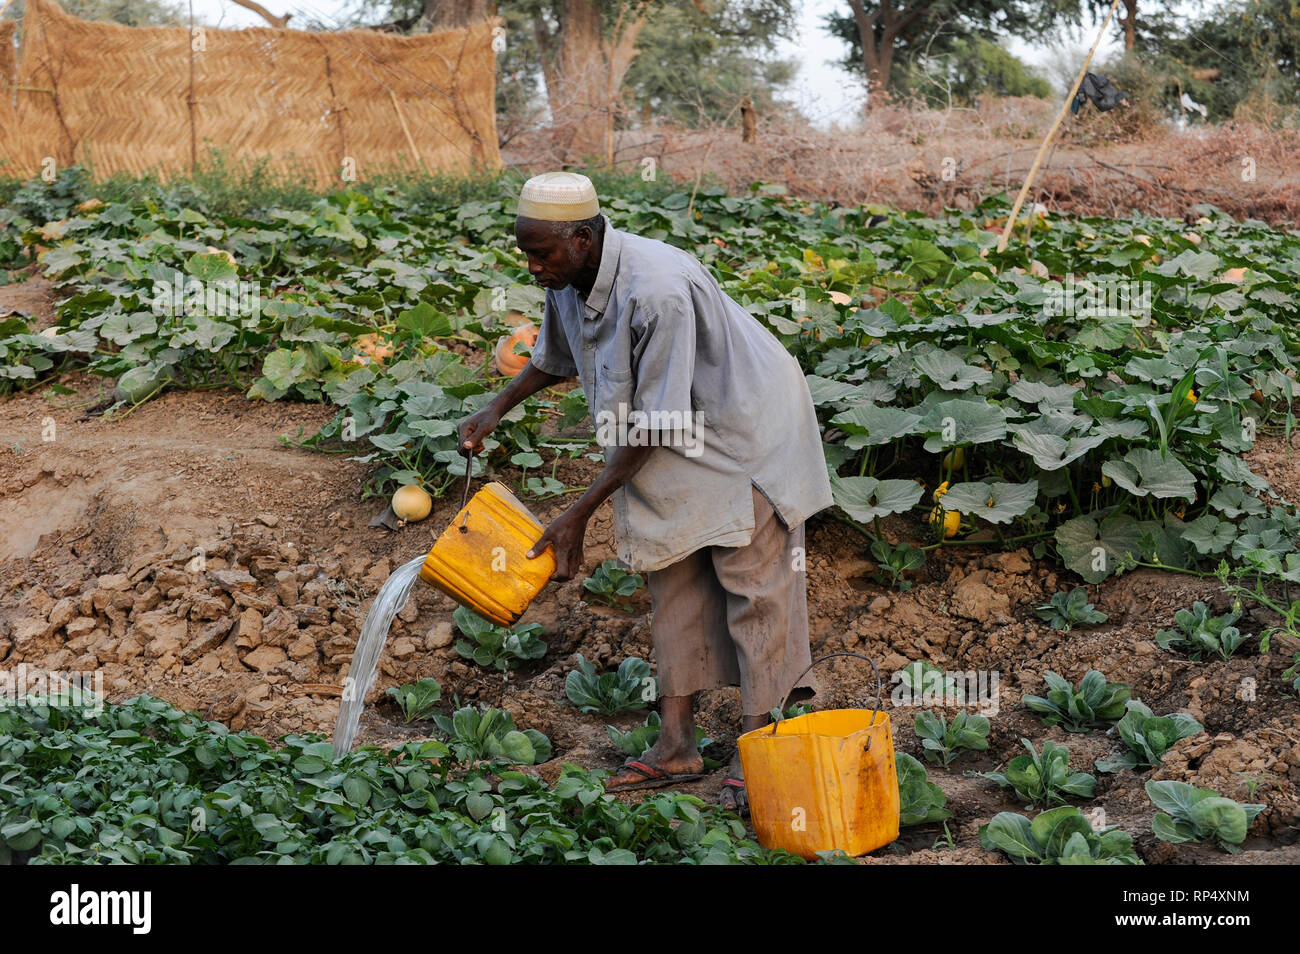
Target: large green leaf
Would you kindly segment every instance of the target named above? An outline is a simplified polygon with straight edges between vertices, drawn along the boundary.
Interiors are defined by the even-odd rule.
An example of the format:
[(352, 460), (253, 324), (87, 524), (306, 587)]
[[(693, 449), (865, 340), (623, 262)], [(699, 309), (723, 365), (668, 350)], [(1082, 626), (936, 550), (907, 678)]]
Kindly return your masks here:
[(1024, 483), (1015, 484), (1011, 483), (962, 482), (951, 486), (941, 500), (943, 508), (977, 516), (996, 524), (1007, 523), (1027, 512), (1033, 505), (1038, 493), (1038, 481), (1034, 479)]
[(426, 302), (421, 302), (413, 308), (402, 312), (398, 317), (396, 324), (399, 329), (410, 331), (421, 337), (428, 338), (444, 337), (452, 334), (453, 330), (450, 318)]
[(1192, 824), (1201, 830), (1211, 834), (1220, 841), (1230, 844), (1240, 844), (1245, 838), (1249, 823), (1246, 814), (1241, 805), (1233, 800), (1212, 794), (1192, 805), (1189, 813)]
[(1265, 503), (1246, 491), (1243, 487), (1236, 485), (1226, 485), (1215, 492), (1209, 499), (1209, 506), (1231, 520), (1242, 516), (1262, 514), (1266, 511)]
[(898, 408), (869, 405), (859, 405), (832, 418), (830, 423), (850, 435), (844, 444), (851, 450), (888, 443), (902, 436), (913, 433), (922, 415)]
[(1030, 821), (1023, 816), (1010, 812), (1001, 812), (979, 830), (981, 845), (988, 851), (1001, 850), (1015, 861), (1039, 861), (1042, 856), (1038, 841), (1034, 836)]
[(1241, 458), (1222, 452), (1216, 458), (1213, 466), (1215, 470), (1224, 481), (1241, 484), (1261, 492), (1272, 492), (1268, 481), (1252, 472), (1247, 465)]
[(1115, 315), (1095, 318), (1084, 323), (1072, 339), (1074, 343), (1084, 348), (1099, 351), (1113, 351), (1122, 347), (1131, 335), (1134, 324), (1134, 317), (1127, 315)]
[(1104, 438), (1098, 435), (1077, 436), (1067, 439), (1051, 434), (1034, 433), (1023, 428), (1013, 430), (1012, 442), (1018, 449), (1032, 457), (1037, 465), (1045, 471), (1057, 470), (1082, 457), (1090, 450), (1103, 442)]
[(1008, 387), (1007, 392), (1010, 396), (1027, 404), (1041, 406), (1039, 408), (1072, 409), (1075, 395), (1081, 393), (1080, 389), (1070, 384), (1065, 384), (1052, 386), (1039, 382), (1020, 380)]
[(807, 375), (805, 379), (809, 389), (814, 405), (819, 407), (838, 404), (856, 392), (857, 386), (851, 383), (815, 375)]
[(1195, 547), (1200, 554), (1205, 555), (1223, 553), (1237, 537), (1237, 529), (1234, 524), (1210, 514), (1205, 514), (1186, 524), (1184, 539), (1187, 543)]
[(917, 430), (928, 435), (923, 447), (930, 453), (940, 453), (955, 445), (982, 444), (1004, 439), (1006, 435), (1007, 414), (1002, 408), (986, 401), (958, 398), (935, 403), (925, 415)]
[(921, 485), (911, 480), (880, 480), (866, 476), (855, 477), (833, 477), (831, 481), (834, 503), (853, 519), (862, 522), (869, 522), (875, 518), (909, 510), (918, 503), (925, 490)]
[(937, 277), (943, 269), (950, 264), (946, 255), (931, 242), (917, 239), (907, 242), (899, 249), (899, 253), (906, 257), (904, 271), (913, 276), (928, 279)]
[(1090, 583), (1099, 583), (1113, 573), (1129, 554), (1140, 556), (1140, 529), (1137, 521), (1125, 515), (1113, 515), (1099, 520), (1092, 514), (1067, 520), (1056, 529), (1055, 539), (1058, 552), (1067, 567), (1077, 573)]
[(288, 389), (300, 378), (306, 366), (306, 356), (300, 351), (289, 351), (285, 349), (277, 349), (267, 356), (263, 366), (263, 373), (277, 389)]
[(1202, 789), (1184, 782), (1173, 780), (1156, 781), (1151, 779), (1145, 783), (1144, 788), (1155, 807), (1163, 811), (1179, 816), (1186, 816), (1194, 804), (1204, 798), (1214, 796), (1214, 791)]
[(918, 354), (914, 358), (916, 369), (947, 391), (966, 391), (976, 386), (989, 383), (992, 379), (992, 372), (980, 367), (970, 365), (957, 356), (946, 351), (935, 349)]
[(1184, 276), (1205, 280), (1220, 273), (1223, 266), (1219, 256), (1211, 252), (1199, 252), (1187, 249), (1175, 257), (1150, 268), (1149, 271), (1161, 276)]
[(1146, 448), (1138, 448), (1131, 451), (1120, 460), (1107, 461), (1102, 467), (1102, 472), (1120, 486), (1139, 497), (1149, 495), (1159, 498), (1181, 498), (1191, 501), (1196, 497), (1195, 476), (1171, 453), (1163, 459), (1158, 451)]
[(1070, 836), (1076, 832), (1086, 837), (1092, 833), (1089, 823), (1074, 806), (1062, 806), (1057, 808), (1042, 812), (1034, 818), (1030, 826), (1030, 834), (1040, 847), (1045, 858), (1059, 855)]
[(205, 283), (231, 282), (238, 278), (238, 270), (224, 253), (209, 253), (205, 252), (192, 255), (185, 264), (185, 272)]
[(1188, 566), (1188, 558), (1191, 548), (1186, 540), (1186, 526), (1172, 514), (1167, 514), (1163, 525), (1160, 521), (1150, 520), (1139, 522), (1139, 544), (1142, 558), (1147, 561), (1152, 561), (1168, 567), (1180, 568)]
[(119, 345), (125, 345), (142, 336), (154, 334), (158, 328), (157, 318), (150, 312), (139, 311), (128, 314), (119, 312), (110, 314), (99, 328), (99, 333), (102, 337)]

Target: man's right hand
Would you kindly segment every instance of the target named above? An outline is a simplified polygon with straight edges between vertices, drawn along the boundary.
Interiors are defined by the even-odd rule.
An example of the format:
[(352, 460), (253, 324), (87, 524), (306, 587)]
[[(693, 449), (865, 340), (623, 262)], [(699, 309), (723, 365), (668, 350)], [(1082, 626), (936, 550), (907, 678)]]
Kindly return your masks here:
[(481, 452), (483, 439), (489, 435), (500, 423), (500, 417), (491, 404), (489, 404), (460, 422), (458, 429), (459, 451), (463, 457)]

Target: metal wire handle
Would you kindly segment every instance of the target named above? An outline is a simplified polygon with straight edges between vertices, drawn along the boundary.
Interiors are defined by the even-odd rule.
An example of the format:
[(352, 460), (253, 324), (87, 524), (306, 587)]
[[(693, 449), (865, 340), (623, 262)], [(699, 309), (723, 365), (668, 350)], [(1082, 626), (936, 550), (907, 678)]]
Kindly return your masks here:
[[(877, 684), (877, 690), (875, 698), (875, 705), (871, 710), (873, 714), (872, 722), (874, 726), (876, 713), (879, 711), (883, 696), (883, 683), (878, 669), (874, 661), (869, 657), (856, 653), (844, 651), (828, 654), (815, 660), (797, 677), (785, 698), (780, 710), (782, 716), (795, 690), (799, 685), (799, 681), (818, 664), (832, 658), (847, 656), (858, 658), (868, 662), (876, 676)], [(776, 729), (781, 719), (779, 718), (772, 723), (771, 734), (775, 735)]]
[[(466, 472), (465, 481), (461, 504), (459, 510), (464, 511), (469, 500), (471, 483), (473, 457), (472, 453), (466, 453)], [(459, 528), (461, 533), (468, 533), (467, 524), (468, 515), (467, 512)]]

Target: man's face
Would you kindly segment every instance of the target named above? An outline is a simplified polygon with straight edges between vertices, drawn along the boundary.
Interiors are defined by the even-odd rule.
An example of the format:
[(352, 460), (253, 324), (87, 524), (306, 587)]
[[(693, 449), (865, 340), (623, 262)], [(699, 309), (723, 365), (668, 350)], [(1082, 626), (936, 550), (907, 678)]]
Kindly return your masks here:
[(585, 269), (592, 246), (592, 238), (588, 229), (581, 229), (570, 239), (562, 238), (555, 229), (555, 223), (521, 217), (516, 219), (516, 238), (518, 247), (526, 254), (530, 273), (539, 284), (546, 288), (558, 291), (573, 283)]

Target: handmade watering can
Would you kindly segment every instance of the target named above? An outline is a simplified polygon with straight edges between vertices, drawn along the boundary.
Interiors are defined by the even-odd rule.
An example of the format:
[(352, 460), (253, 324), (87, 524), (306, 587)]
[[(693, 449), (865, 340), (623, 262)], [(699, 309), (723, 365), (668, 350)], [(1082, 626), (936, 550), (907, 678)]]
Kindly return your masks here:
[(521, 502), (500, 482), (487, 483), (470, 499), (468, 461), (466, 490), (461, 509), (427, 554), (419, 577), (465, 607), (501, 626), (514, 624), (556, 571), (556, 559), (549, 548), (532, 560), (525, 555), (542, 534), (544, 527)]
[[(852, 856), (865, 854), (897, 839), (899, 832), (900, 799), (889, 715), (879, 710), (882, 687), (879, 672), (872, 660), (855, 653), (833, 653), (815, 660), (799, 678), (823, 661), (838, 656), (853, 656), (868, 660), (876, 674), (877, 690), (874, 709), (841, 709), (809, 713), (743, 734), (738, 741), (752, 823), (760, 844), (768, 848), (780, 848), (812, 860), (818, 851), (839, 849)], [(789, 702), (793, 686), (781, 709)]]

